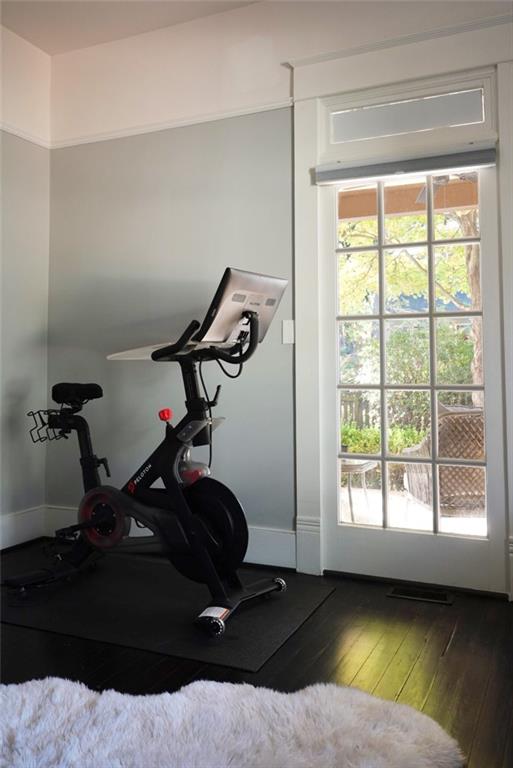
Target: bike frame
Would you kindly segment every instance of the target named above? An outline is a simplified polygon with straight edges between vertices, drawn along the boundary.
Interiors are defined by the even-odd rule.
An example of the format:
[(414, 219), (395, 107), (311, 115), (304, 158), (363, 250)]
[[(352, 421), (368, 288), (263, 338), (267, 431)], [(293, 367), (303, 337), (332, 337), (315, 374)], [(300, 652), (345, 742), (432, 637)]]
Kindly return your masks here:
[[(56, 567), (15, 577), (10, 580), (10, 585), (22, 590), (73, 576), (100, 556), (97, 548), (81, 534), (87, 529), (95, 528), (97, 524), (88, 513), (96, 498), (105, 499), (96, 502), (97, 508), (116, 506), (121, 520), (128, 517), (150, 529), (154, 535), (147, 537), (125, 537), (114, 541), (102, 550), (105, 555), (110, 551), (148, 552), (148, 544), (159, 544), (159, 551), (171, 559), (178, 554), (190, 554), (212, 596), (212, 602), (196, 619), (213, 635), (222, 634), (228, 617), (244, 602), (287, 588), (282, 578), (264, 579), (245, 587), (239, 579), (235, 564), (232, 568), (227, 559), (224, 569), (218, 571), (209, 552), (209, 533), (200, 516), (193, 513), (184, 492), (185, 486), (180, 475), (180, 463), (193, 445), (210, 445), (212, 428), (211, 407), (217, 404), (220, 386), (211, 402), (201, 395), (198, 378), (198, 364), (205, 360), (218, 360), (238, 364), (246, 362), (258, 346), (258, 314), (249, 311), (243, 313), (247, 329), (242, 329), (236, 344), (229, 347), (199, 347), (189, 343), (199, 327), (197, 320), (192, 322), (177, 343), (157, 350), (151, 355), (155, 361), (172, 361), (180, 364), (186, 396), (186, 414), (175, 427), (167, 421), (163, 440), (120, 490), (101, 485), (99, 467), (103, 465), (110, 477), (107, 460), (94, 455), (88, 422), (79, 414), (84, 402), (78, 401), (58, 410), (44, 411), (48, 418), (47, 427), (65, 437), (72, 431), (77, 431), (85, 496), (81, 504), (80, 513), (86, 516), (77, 524), (57, 531), (56, 535), (64, 538), (81, 532), (70, 552), (60, 557)], [(164, 488), (152, 488), (156, 480), (162, 480)]]

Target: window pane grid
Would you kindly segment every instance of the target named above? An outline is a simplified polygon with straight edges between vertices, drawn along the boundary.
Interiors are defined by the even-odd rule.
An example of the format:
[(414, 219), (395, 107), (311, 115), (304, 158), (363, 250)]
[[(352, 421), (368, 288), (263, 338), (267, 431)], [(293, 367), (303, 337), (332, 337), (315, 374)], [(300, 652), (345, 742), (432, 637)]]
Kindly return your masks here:
[[(450, 404), (464, 403), (460, 408), (468, 407), (468, 403), (482, 402), (483, 383), (472, 383), (463, 377), (458, 384), (449, 383), (453, 379), (437, 381), (440, 365), (437, 332), (444, 327), (458, 330), (461, 336), (466, 327), (471, 344), (475, 343), (472, 336), (481, 332), (475, 330), (482, 317), (482, 307), (466, 306), (460, 301), (457, 311), (451, 308), (440, 310), (437, 302), (442, 290), (436, 273), (435, 248), (442, 246), (460, 247), (480, 245), (480, 237), (465, 237), (443, 238), (437, 235), (436, 227), (440, 228), (439, 221), (446, 211), (437, 207), (437, 224), (434, 217), (434, 194), (438, 187), (434, 185), (433, 176), (425, 176), (424, 180), (425, 224), (427, 239), (416, 242), (387, 242), (385, 226), (385, 183), (381, 181), (376, 182), (376, 242), (368, 245), (340, 247), (335, 250), (338, 259), (342, 255), (360, 257), (376, 254), (378, 263), (376, 313), (338, 314), (336, 319), (340, 329), (343, 323), (354, 323), (355, 329), (360, 330), (362, 321), (373, 321), (377, 325), (371, 334), (376, 341), (379, 355), (379, 380), (365, 382), (365, 365), (361, 366), (362, 380), (341, 380), (341, 350), (339, 345), (338, 362), (338, 385), (339, 397), (351, 390), (355, 396), (359, 391), (364, 401), (374, 391), (379, 397), (379, 428), (366, 429), (380, 434), (371, 435), (374, 447), (360, 452), (353, 446), (342, 445), (338, 457), (343, 473), (350, 471), (351, 460), (369, 465), (370, 476), (379, 473), (381, 480), (382, 519), (381, 524), (383, 528), (425, 530), (435, 533), (439, 532), (442, 512), (440, 496), (440, 467), (444, 467), (445, 478), (459, 471), (461, 477), (471, 474), (473, 466), (478, 471), (486, 466), (486, 458), (463, 458), (449, 454), (439, 455), (438, 420), (444, 407), (439, 398), (441, 393), (446, 393)], [(403, 249), (406, 253), (406, 265), (410, 261), (421, 270), (427, 271), (426, 307), (416, 311), (387, 311), (386, 255)], [(412, 371), (412, 382), (395, 384), (395, 370), (387, 370), (388, 339), (386, 334), (392, 334), (394, 328), (401, 329), (402, 334), (410, 332), (413, 345), (418, 347), (419, 338), (418, 331), (424, 327), (427, 345), (426, 373)], [(409, 454), (408, 449), (391, 443), (394, 428), (405, 431), (409, 429), (408, 416), (403, 414), (392, 416), (388, 406), (389, 397), (394, 397), (394, 391), (401, 404), (401, 392), (405, 395), (404, 403), (408, 404), (408, 397), (414, 397), (417, 392), (423, 404), (422, 430), (415, 435), (426, 434), (421, 443), (427, 456)], [(431, 522), (426, 526), (426, 517), (421, 521), (411, 519), (407, 526), (399, 526), (390, 519), (390, 514), (397, 519), (396, 498), (398, 494), (411, 493), (411, 484), (416, 483), (414, 466), (420, 467), (418, 474), (425, 487), (426, 498), (425, 502), (430, 509)], [(426, 257), (423, 265), (417, 265), (411, 255), (412, 248), (425, 248)], [(340, 406), (338, 412), (339, 433), (341, 437), (344, 422)], [(402, 491), (392, 477), (407, 478)], [(422, 321), (422, 326), (400, 325), (400, 321)], [(344, 487), (348, 486), (351, 495), (351, 475), (344, 476)], [(446, 518), (441, 532), (458, 533), (449, 528)], [(340, 303), (342, 275), (339, 266), (338, 293)], [(366, 346), (361, 347), (360, 356), (365, 363)], [(414, 233), (416, 226), (407, 221), (408, 230)], [(353, 471), (358, 484), (361, 467)], [(379, 489), (366, 490), (364, 478), (363, 485), (365, 492), (378, 493)], [(358, 307), (371, 308), (367, 299), (367, 307), (361, 301)], [(365, 524), (354, 521), (352, 509), (350, 523)], [(389, 509), (391, 495), (394, 507)], [(377, 525), (377, 521), (366, 522), (371, 525)], [(422, 467), (426, 467), (426, 474), (422, 475)], [(468, 473), (461, 471), (468, 466)], [(420, 376), (418, 384), (414, 376)], [(399, 288), (399, 303), (402, 301)], [(450, 275), (451, 263), (447, 268)], [(444, 221), (450, 221), (450, 214)], [(469, 370), (474, 375), (471, 364)], [(415, 434), (413, 425), (410, 431)], [(395, 222), (392, 227), (397, 231)], [(379, 449), (375, 449), (379, 440)], [(459, 496), (466, 496), (462, 491)], [(370, 370), (375, 370), (372, 364)]]
[(383, 245), (385, 241), (385, 215), (384, 192), (384, 183), (380, 180), (377, 185), (378, 197), (378, 235), (379, 257), (379, 309), (380, 319), (379, 323), (380, 331), (380, 379), (381, 389), (380, 393), (381, 407), (380, 433), (382, 456), (381, 474), (383, 479), (382, 486), (382, 526), (385, 530), (388, 526), (388, 494), (387, 490), (388, 482), (387, 464), (384, 458), (386, 451), (386, 398), (384, 386), (386, 375), (385, 344), (386, 344), (385, 325), (383, 319), (385, 312), (385, 273), (384, 268)]
[[(379, 314), (359, 314), (337, 315), (336, 321), (377, 319), (425, 319), (427, 316), (427, 312), (414, 312), (410, 313), (388, 313), (384, 315)], [(432, 315), (436, 318), (444, 319), (445, 318), (470, 318), (474, 317), (478, 318), (482, 317), (482, 311), (470, 310), (465, 310), (454, 312), (448, 311), (441, 312), (433, 311)]]
[[(435, 245), (471, 245), (480, 243), (480, 237), (466, 237), (464, 238), (459, 238), (441, 239), (433, 238), (431, 242)], [(378, 251), (377, 245), (361, 245), (363, 246), (341, 247), (336, 249), (335, 253), (356, 253), (364, 251)], [(426, 247), (428, 244), (428, 239), (415, 242), (405, 242), (389, 243), (384, 247), (393, 249), (409, 247), (413, 248), (418, 247)]]
[(420, 390), (446, 392), (458, 391), (465, 392), (484, 392), (484, 387), (481, 385), (474, 385), (466, 384), (462, 385), (432, 384), (362, 384), (358, 383), (344, 384), (339, 383), (336, 388), (340, 390), (347, 389), (375, 389), (377, 390), (382, 388), (386, 390)]
[[(433, 186), (432, 179), (430, 175), (427, 179), (427, 214), (429, 281), (429, 304), (430, 344), (429, 348), (430, 358), (430, 383), (432, 387), (437, 380), (437, 364), (435, 344), (435, 321), (434, 314), (436, 309), (435, 296), (435, 276), (432, 237), (433, 233)], [(432, 391), (431, 393), (430, 403), (431, 409), (431, 421), (432, 469), (431, 478), (433, 513), (433, 533), (437, 533), (439, 528), (438, 499), (438, 476), (437, 467), (438, 445), (438, 425), (436, 407), (436, 399)]]
[[(408, 456), (378, 452), (374, 453), (340, 452), (337, 457), (340, 459), (378, 459), (386, 461), (392, 461), (396, 463), (400, 460), (409, 464), (420, 464), (431, 465), (433, 462), (431, 457), (422, 458), (418, 457)], [(442, 466), (442, 465), (451, 466), (463, 466), (486, 467), (486, 461), (482, 460), (462, 459), (437, 457), (436, 464)]]

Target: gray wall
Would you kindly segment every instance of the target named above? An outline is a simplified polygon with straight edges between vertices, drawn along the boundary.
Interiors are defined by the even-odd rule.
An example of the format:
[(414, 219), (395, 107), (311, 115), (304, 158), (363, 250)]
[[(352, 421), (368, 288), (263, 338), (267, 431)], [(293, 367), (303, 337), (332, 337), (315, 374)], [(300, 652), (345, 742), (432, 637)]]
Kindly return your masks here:
[(1, 340), (1, 392), (0, 407), (1, 429), (1, 458), (0, 509), (2, 515), (45, 504), (45, 450), (43, 446), (33, 446), (27, 433), (28, 421), (25, 413), (30, 409), (44, 406), (47, 388), (47, 353), (46, 349), (49, 252), (49, 151), (5, 132), (1, 132), (2, 188)]
[[(49, 315), (49, 380), (97, 381), (104, 387), (105, 399), (86, 405), (98, 456), (108, 455), (115, 484), (123, 482), (160, 440), (162, 429), (155, 413), (168, 405), (182, 415), (184, 396), (177, 365), (146, 362), (106, 362), (107, 353), (174, 338), (192, 317), (201, 319), (226, 265), (292, 278), (292, 245), (291, 110), (284, 109), (144, 135), (55, 150), (51, 160), (51, 237)], [(293, 347), (281, 344), (281, 319), (292, 317), (292, 284), (265, 341), (238, 380), (229, 381), (212, 362), (206, 366), (211, 392), (217, 382), (224, 384), (218, 414), (228, 418), (215, 434), (213, 467), (216, 477), (228, 483), (240, 497), (251, 524), (292, 529), (294, 513)], [(53, 505), (76, 504), (81, 492), (75, 445), (59, 443), (48, 447), (48, 502)]]

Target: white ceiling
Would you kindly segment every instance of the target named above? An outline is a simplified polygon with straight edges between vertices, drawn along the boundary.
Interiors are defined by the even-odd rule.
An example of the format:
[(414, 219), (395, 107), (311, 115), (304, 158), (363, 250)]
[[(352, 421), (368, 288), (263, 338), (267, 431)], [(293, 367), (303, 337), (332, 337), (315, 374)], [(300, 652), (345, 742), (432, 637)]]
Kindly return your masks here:
[(54, 54), (107, 42), (219, 13), (250, 4), (249, 0), (242, 2), (235, 0), (19, 0), (1, 0), (1, 24), (48, 53)]

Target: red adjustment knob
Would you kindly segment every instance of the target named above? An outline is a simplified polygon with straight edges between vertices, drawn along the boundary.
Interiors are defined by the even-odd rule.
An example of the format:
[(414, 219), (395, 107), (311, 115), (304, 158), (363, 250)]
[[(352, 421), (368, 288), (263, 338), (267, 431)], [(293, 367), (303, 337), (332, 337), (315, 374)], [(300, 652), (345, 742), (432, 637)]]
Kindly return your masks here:
[(172, 409), (168, 408), (166, 408), (159, 411), (158, 414), (160, 420), (165, 422), (169, 422), (172, 418), (173, 417), (173, 413)]

